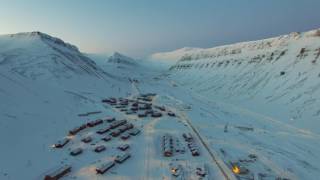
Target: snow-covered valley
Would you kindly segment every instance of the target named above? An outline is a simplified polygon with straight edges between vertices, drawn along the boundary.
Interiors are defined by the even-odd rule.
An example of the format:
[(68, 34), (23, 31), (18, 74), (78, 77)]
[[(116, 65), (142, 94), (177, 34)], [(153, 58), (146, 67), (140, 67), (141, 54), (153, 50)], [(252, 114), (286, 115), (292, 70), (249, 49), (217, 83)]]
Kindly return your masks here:
[[(64, 165), (71, 165), (71, 171), (61, 179), (233, 179), (317, 179), (320, 175), (318, 165), (320, 159), (319, 108), (320, 84), (319, 69), (320, 41), (319, 30), (299, 34), (295, 33), (275, 38), (208, 49), (187, 48), (164, 54), (158, 53), (152, 57), (169, 61), (170, 70), (156, 68), (158, 61), (154, 60), (141, 62), (117, 53), (102, 62), (84, 55), (74, 46), (42, 33), (37, 32), (0, 36), (0, 139), (2, 143), (0, 157), (0, 179), (42, 179), (52, 171)], [(118, 120), (125, 119), (141, 132), (136, 135), (127, 129), (118, 137), (112, 135), (108, 141), (100, 140), (106, 136), (96, 133), (102, 128), (112, 126), (104, 117), (114, 117)], [(117, 163), (104, 174), (97, 174), (96, 169), (106, 162), (114, 162), (121, 151), (117, 146), (127, 144), (131, 147), (124, 152), (130, 153), (131, 157), (123, 163)], [(163, 151), (164, 135), (174, 141), (171, 155), (166, 158)], [(71, 130), (96, 119), (103, 119), (102, 123), (91, 127), (86, 125), (85, 129), (71, 135), (67, 133)], [(52, 145), (66, 137), (69, 142), (61, 148), (56, 148)], [(102, 102), (102, 100), (111, 97), (116, 97), (116, 104)], [(72, 157), (69, 152), (81, 147), (82, 153)], [(93, 152), (98, 145), (106, 146), (106, 150), (99, 153)], [(192, 135), (192, 141), (185, 140), (183, 133)], [(83, 142), (84, 137), (92, 137), (91, 143)], [(144, 109), (149, 103), (152, 113), (144, 114), (149, 109)], [(194, 147), (200, 154), (194, 156)], [(132, 110), (136, 102), (139, 109)], [(199, 175), (200, 170), (205, 172), (204, 176)], [(145, 98), (146, 93), (154, 93)], [(110, 133), (116, 131), (109, 128)], [(122, 136), (129, 133), (129, 137)]]

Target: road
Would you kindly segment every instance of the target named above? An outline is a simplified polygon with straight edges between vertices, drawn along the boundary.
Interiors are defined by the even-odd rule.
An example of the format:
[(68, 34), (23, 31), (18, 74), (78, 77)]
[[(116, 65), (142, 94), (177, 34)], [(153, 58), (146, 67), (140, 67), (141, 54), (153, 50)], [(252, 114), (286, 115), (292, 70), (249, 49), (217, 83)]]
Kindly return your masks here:
[[(236, 179), (234, 175), (231, 171), (226, 165), (219, 157), (218, 159), (217, 153), (208, 146), (205, 139), (199, 132), (185, 113), (180, 111), (175, 107), (167, 107), (170, 111), (174, 112), (178, 115), (177, 117), (188, 124), (190, 130), (196, 135), (204, 149), (206, 150), (210, 157), (212, 161), (212, 165), (218, 167), (219, 170), (223, 176), (224, 179), (229, 180), (234, 180)], [(153, 145), (154, 140), (152, 140), (152, 131), (154, 131), (154, 126), (158, 120), (162, 119), (161, 118), (157, 118), (148, 123), (145, 127), (145, 133), (147, 145), (145, 148), (147, 158), (146, 158), (145, 162), (146, 170), (146, 174), (145, 178), (149, 180), (149, 174), (148, 172), (150, 171), (149, 166), (150, 159), (152, 158), (150, 152), (150, 146), (154, 146)], [(136, 83), (132, 83), (132, 89), (133, 93), (132, 94), (136, 95), (140, 94), (139, 88), (138, 88)], [(162, 104), (157, 104), (156, 99), (152, 100), (153, 105), (157, 105), (159, 106)]]

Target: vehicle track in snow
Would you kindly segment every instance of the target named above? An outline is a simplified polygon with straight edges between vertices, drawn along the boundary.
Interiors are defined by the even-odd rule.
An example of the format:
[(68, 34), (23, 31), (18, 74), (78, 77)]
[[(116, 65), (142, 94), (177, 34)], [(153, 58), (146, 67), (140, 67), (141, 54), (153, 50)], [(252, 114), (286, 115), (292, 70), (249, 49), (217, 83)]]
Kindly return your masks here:
[[(149, 122), (144, 125), (144, 136), (146, 145), (144, 149), (145, 149), (144, 167), (145, 175), (141, 179), (148, 180), (150, 179), (150, 161), (152, 157), (152, 149), (154, 145), (153, 142), (154, 141), (152, 133), (154, 131), (154, 127), (157, 122), (159, 119), (160, 118), (156, 118)], [(137, 96), (140, 94), (141, 94), (140, 91), (135, 82), (131, 82), (132, 88), (132, 92), (130, 97)]]
[(229, 168), (225, 165), (223, 161), (217, 158), (217, 153), (212, 150), (209, 146), (205, 140), (202, 136), (194, 126), (191, 121), (186, 115), (187, 114), (178, 112), (179, 117), (187, 123), (190, 128), (194, 133), (200, 141), (200, 142), (203, 146), (210, 156), (212, 160), (217, 166), (222, 174), (226, 180), (233, 180), (237, 179), (235, 177)]

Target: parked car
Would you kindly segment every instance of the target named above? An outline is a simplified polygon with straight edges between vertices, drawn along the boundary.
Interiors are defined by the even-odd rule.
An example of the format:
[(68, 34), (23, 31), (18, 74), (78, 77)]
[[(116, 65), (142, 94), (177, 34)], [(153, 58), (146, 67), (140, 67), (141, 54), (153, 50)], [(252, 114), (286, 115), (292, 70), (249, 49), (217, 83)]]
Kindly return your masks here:
[(199, 151), (195, 149), (196, 150), (192, 150), (191, 152), (193, 157), (194, 156), (199, 156), (200, 155)]
[(173, 143), (172, 136), (168, 135), (170, 134), (165, 134), (167, 135), (162, 136), (162, 141), (163, 155), (167, 157), (171, 157), (173, 154)]
[(207, 172), (205, 168), (203, 167), (197, 167), (196, 170), (196, 174), (201, 177), (205, 177), (207, 174)]
[(167, 147), (165, 147), (163, 152), (164, 156), (169, 157), (171, 157), (173, 154), (172, 149)]
[(147, 115), (144, 111), (143, 113), (138, 113), (138, 117), (142, 118), (143, 117), (147, 117)]
[(112, 104), (110, 103), (115, 103), (118, 101), (114, 98), (106, 98), (108, 99), (103, 99), (102, 102), (105, 103)]
[(161, 117), (163, 115), (159, 112), (153, 112), (151, 116), (154, 117)]
[(193, 141), (193, 135), (192, 137), (191, 133), (183, 133), (183, 135), (182, 135), (185, 140), (185, 141), (189, 142)]
[(167, 113), (167, 114), (172, 117), (175, 117), (176, 116), (175, 113), (174, 113), (170, 111)]

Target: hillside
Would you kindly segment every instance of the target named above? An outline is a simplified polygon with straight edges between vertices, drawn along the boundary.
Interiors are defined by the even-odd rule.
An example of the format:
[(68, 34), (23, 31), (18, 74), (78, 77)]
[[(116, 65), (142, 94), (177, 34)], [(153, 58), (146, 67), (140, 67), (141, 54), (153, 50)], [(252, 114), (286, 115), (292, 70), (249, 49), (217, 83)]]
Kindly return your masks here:
[[(79, 114), (95, 111), (100, 111), (105, 108), (99, 103), (102, 97), (112, 95), (125, 95), (130, 86), (122, 83), (112, 77), (106, 72), (99, 67), (90, 59), (78, 51), (76, 47), (61, 40), (39, 32), (31, 32), (0, 36), (0, 97), (1, 101), (0, 106), (0, 140), (2, 143), (0, 157), (0, 179), (35, 179), (46, 170), (58, 165), (58, 163), (63, 157), (58, 154), (53, 154), (51, 147), (53, 143), (60, 139), (62, 135), (79, 122)], [(21, 173), (15, 173), (18, 168)]]
[(284, 123), (316, 133), (320, 133), (319, 129), (320, 103), (318, 100), (320, 96), (320, 73), (319, 69), (320, 43), (320, 30), (315, 30), (304, 33), (294, 33), (273, 38), (257, 41), (240, 43), (207, 49), (192, 51), (184, 54), (177, 64), (171, 67), (170, 73), (170, 77), (178, 82), (182, 86), (198, 93), (210, 99), (233, 104), (273, 117)]

